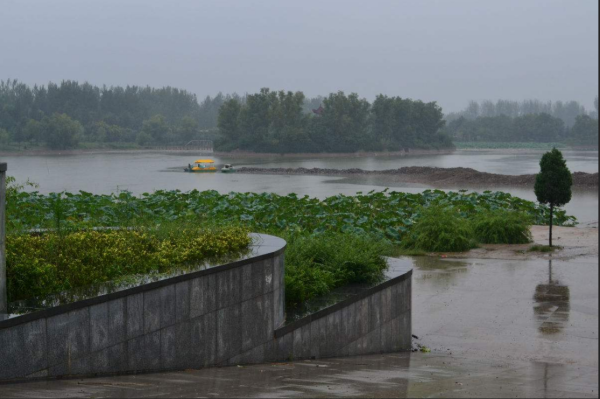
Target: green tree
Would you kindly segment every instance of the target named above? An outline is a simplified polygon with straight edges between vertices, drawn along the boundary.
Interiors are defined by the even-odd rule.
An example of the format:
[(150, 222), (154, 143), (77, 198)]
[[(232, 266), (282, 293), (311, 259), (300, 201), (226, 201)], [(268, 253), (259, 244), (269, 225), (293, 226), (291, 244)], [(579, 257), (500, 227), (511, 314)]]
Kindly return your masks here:
[(0, 128), (0, 145), (8, 145), (10, 141), (10, 135), (8, 131), (6, 129)]
[(37, 121), (31, 118), (27, 123), (19, 136), (20, 141), (31, 141), (36, 142), (44, 139), (42, 136), (43, 127), (42, 123)]
[(549, 239), (549, 245), (552, 246), (552, 236), (553, 212), (555, 207), (563, 206), (571, 200), (572, 193), (571, 189), (572, 183), (572, 176), (560, 151), (554, 148), (549, 152), (545, 153), (542, 157), (540, 164), (541, 171), (537, 174), (535, 182), (534, 191), (539, 202), (543, 204), (548, 204), (550, 208)]
[(181, 121), (178, 127), (177, 131), (177, 135), (182, 144), (185, 144), (197, 136), (199, 130), (198, 123), (193, 118), (189, 117), (184, 117)]
[(50, 118), (46, 117), (42, 122), (42, 129), (47, 146), (53, 149), (63, 149), (74, 148), (78, 143), (84, 131), (83, 125), (76, 120), (74, 120), (65, 114), (53, 114)]
[(149, 134), (143, 131), (142, 131), (138, 133), (136, 137), (136, 143), (141, 146), (145, 146), (146, 145), (152, 141), (152, 136)]
[(218, 119), (218, 128), (222, 135), (231, 142), (237, 143), (240, 137), (239, 120), (240, 113), (242, 106), (238, 100), (233, 98), (224, 102), (219, 110)]
[(570, 132), (570, 138), (573, 143), (577, 144), (598, 145), (598, 119), (594, 119), (587, 115), (578, 115), (576, 119), (575, 123)]
[(164, 115), (158, 114), (151, 117), (150, 119), (143, 122), (142, 131), (152, 137), (154, 141), (159, 142), (163, 142), (166, 138), (170, 131), (169, 127), (167, 124)]

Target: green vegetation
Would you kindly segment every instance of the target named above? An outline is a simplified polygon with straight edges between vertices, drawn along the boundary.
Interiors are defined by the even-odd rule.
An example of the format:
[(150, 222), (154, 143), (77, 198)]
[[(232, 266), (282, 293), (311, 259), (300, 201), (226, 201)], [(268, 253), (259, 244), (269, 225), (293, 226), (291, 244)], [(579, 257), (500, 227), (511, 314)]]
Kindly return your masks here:
[(124, 87), (100, 87), (68, 80), (58, 84), (50, 83), (46, 86), (30, 87), (15, 80), (0, 81), (0, 145), (3, 150), (15, 150), (36, 147), (42, 144), (49, 148), (57, 149), (80, 148), (78, 143), (86, 143), (89, 148), (93, 142), (97, 147), (121, 145), (125, 143), (144, 145), (182, 145), (194, 139), (212, 139), (216, 137), (216, 127), (218, 111), (223, 102), (230, 98), (240, 98), (236, 94), (229, 96), (219, 94), (213, 98), (207, 96), (200, 104), (195, 95), (184, 90), (168, 87), (158, 89), (147, 87), (130, 86)]
[(560, 151), (555, 148), (553, 150), (544, 154), (540, 162), (541, 172), (537, 174), (534, 189), (538, 201), (542, 204), (548, 204), (550, 209), (549, 218), (549, 246), (552, 246), (552, 232), (554, 208), (562, 206), (569, 202), (572, 196), (572, 176)]
[[(510, 212), (538, 224), (547, 224), (549, 208), (500, 192), (469, 193), (428, 190), (418, 194), (384, 191), (351, 196), (337, 195), (322, 200), (306, 196), (246, 193), (219, 194), (215, 191), (158, 191), (136, 197), (127, 192), (110, 195), (94, 195), (87, 192), (42, 194), (22, 191), (12, 182), (7, 197), (7, 226), (9, 237), (8, 269), (15, 286), (11, 298), (24, 297), (23, 291), (36, 294), (149, 270), (161, 271), (172, 266), (196, 262), (195, 256), (211, 256), (206, 247), (187, 239), (198, 235), (191, 226), (216, 226), (213, 231), (239, 226), (249, 231), (271, 234), (283, 237), (289, 242), (286, 254), (286, 286), (288, 304), (298, 303), (350, 282), (374, 281), (385, 267), (380, 255), (422, 254), (426, 251), (463, 251), (481, 241), (474, 228), (483, 213), (493, 220), (496, 213)], [(564, 225), (574, 225), (576, 219), (560, 211), (555, 213), (555, 222)], [(124, 227), (116, 232), (90, 232), (91, 227)], [(521, 230), (509, 228), (503, 237), (509, 242), (516, 239), (509, 234), (522, 234)], [(31, 237), (30, 229), (51, 229), (51, 232)], [(74, 277), (64, 278), (60, 273), (86, 274), (79, 280)], [(155, 250), (147, 253), (140, 252), (153, 243)], [(188, 255), (198, 245), (201, 253)], [(51, 276), (51, 281), (45, 282), (41, 275)], [(493, 235), (484, 229), (482, 234)], [(98, 271), (87, 271), (88, 266)]]
[[(398, 244), (419, 217), (422, 210), (433, 205), (456, 209), (460, 217), (470, 219), (482, 211), (504, 209), (522, 212), (529, 215), (533, 224), (544, 225), (549, 223), (549, 208), (502, 192), (446, 192), (439, 190), (427, 190), (418, 194), (390, 191), (386, 190), (376, 192), (360, 193), (355, 196), (336, 195), (322, 200), (294, 194), (283, 196), (271, 193), (237, 193), (221, 194), (215, 191), (158, 191), (136, 197), (127, 192), (109, 195), (95, 195), (87, 192), (42, 194), (35, 192), (21, 192), (7, 197), (7, 229), (12, 232), (36, 228), (63, 229), (102, 226), (128, 226), (190, 221), (223, 225), (234, 224), (243, 224), (253, 231), (270, 233), (299, 231), (311, 234), (329, 231), (346, 233), (373, 234)], [(575, 218), (562, 211), (554, 211), (554, 223), (567, 226), (575, 224)]]
[(246, 96), (244, 103), (239, 99), (232, 99), (225, 102), (219, 113), (219, 128), (223, 137), (217, 144), (217, 149), (229, 151), (238, 149), (259, 152), (274, 152), (279, 153), (302, 152), (312, 153), (320, 152), (393, 151), (411, 148), (442, 148), (453, 147), (450, 138), (438, 132), (444, 124), (442, 110), (435, 102), (427, 103), (397, 97), (377, 96), (372, 105), (354, 93), (347, 95), (342, 92), (332, 93), (322, 100), (315, 112), (307, 113), (304, 105), (307, 101), (302, 92), (273, 92), (265, 88), (258, 93)]
[(338, 233), (326, 233), (317, 235), (294, 235), (286, 234), (284, 237), (288, 243), (288, 248), (286, 252), (286, 272), (285, 276), (286, 290), (286, 301), (288, 305), (294, 305), (316, 296), (324, 294), (337, 287), (360, 282), (374, 282), (381, 278), (382, 271), (386, 268), (386, 261), (380, 256), (390, 253), (392, 247), (389, 241), (370, 236)]
[(124, 277), (138, 274), (165, 273), (175, 268), (180, 268), (240, 251), (248, 247), (250, 238), (246, 229), (239, 227), (220, 227), (208, 229), (189, 225), (176, 227), (167, 225), (153, 228), (140, 228), (133, 230), (50, 232), (42, 234), (8, 234), (6, 243), (8, 294), (10, 301), (57, 293), (69, 289), (109, 281), (116, 281)]
[(474, 233), (480, 243), (493, 244), (521, 244), (531, 242), (530, 222), (529, 217), (521, 212), (502, 210), (480, 212), (473, 219), (473, 227)]
[(462, 117), (471, 120), (481, 118), (505, 116), (509, 118), (514, 118), (531, 114), (537, 115), (542, 114), (546, 114), (553, 117), (562, 120), (566, 127), (570, 127), (574, 125), (577, 116), (586, 114), (595, 119), (598, 119), (598, 96), (594, 101), (595, 110), (587, 111), (583, 105), (576, 101), (555, 101), (525, 100), (526, 101), (499, 100), (495, 103), (491, 101), (487, 100), (479, 102), (471, 101), (465, 109), (456, 113), (450, 113), (446, 118), (449, 122)]
[(424, 209), (403, 243), (404, 247), (426, 251), (441, 252), (462, 252), (476, 247), (473, 231), (470, 220), (462, 217), (459, 210), (455, 208), (436, 205)]
[[(462, 112), (449, 114), (446, 118), (447, 125), (441, 130), (458, 142), (458, 148), (541, 148), (535, 145), (529, 146), (524, 143), (539, 143), (543, 149), (552, 148), (552, 144), (558, 142), (575, 146), (598, 146), (598, 105), (597, 97), (594, 103), (596, 110), (588, 113), (584, 107), (575, 101), (565, 102), (542, 102), (535, 100), (521, 102), (500, 100), (496, 103), (485, 101), (481, 103), (473, 102)], [(496, 147), (491, 143), (497, 143)]]

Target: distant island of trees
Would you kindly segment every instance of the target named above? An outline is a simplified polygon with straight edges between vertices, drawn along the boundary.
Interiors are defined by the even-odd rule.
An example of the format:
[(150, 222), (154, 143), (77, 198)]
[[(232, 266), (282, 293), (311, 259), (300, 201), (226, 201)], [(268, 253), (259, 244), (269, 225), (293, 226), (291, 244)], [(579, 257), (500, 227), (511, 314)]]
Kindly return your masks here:
[(120, 87), (100, 87), (73, 81), (31, 87), (16, 80), (0, 81), (0, 149), (43, 147), (58, 149), (105, 147), (117, 148), (174, 145), (183, 145), (195, 139), (212, 139), (218, 151), (243, 151), (285, 153), (351, 152), (362, 151), (395, 151), (415, 149), (441, 149), (453, 147), (453, 141), (494, 142), (561, 142), (573, 145), (598, 145), (598, 99), (594, 100), (596, 112), (588, 112), (577, 102), (504, 101), (479, 103), (471, 102), (465, 110), (445, 116), (437, 103), (378, 95), (372, 103), (354, 93), (336, 92), (324, 97), (306, 98), (302, 92), (274, 91), (264, 87), (259, 93), (242, 95), (218, 93), (215, 97), (208, 96), (201, 101), (192, 93), (171, 87), (155, 88), (134, 86)]

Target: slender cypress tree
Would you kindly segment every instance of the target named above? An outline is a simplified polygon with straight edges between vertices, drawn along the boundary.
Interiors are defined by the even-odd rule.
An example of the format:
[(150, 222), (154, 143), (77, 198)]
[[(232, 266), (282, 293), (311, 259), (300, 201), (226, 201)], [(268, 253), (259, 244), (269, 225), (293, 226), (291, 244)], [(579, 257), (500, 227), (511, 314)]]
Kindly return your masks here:
[(549, 205), (550, 209), (549, 242), (549, 246), (552, 247), (552, 238), (553, 212), (555, 207), (563, 206), (571, 200), (572, 194), (571, 188), (572, 184), (572, 176), (560, 151), (554, 148), (551, 151), (544, 154), (540, 162), (541, 171), (537, 174), (534, 189), (537, 198), (540, 203)]

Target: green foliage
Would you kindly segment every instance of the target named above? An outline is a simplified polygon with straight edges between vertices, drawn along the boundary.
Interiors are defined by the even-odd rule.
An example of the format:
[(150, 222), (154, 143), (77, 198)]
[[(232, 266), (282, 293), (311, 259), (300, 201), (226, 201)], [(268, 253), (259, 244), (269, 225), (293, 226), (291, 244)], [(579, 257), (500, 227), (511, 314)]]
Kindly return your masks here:
[[(154, 270), (190, 260), (177, 254), (186, 253), (186, 226), (241, 226), (247, 230), (283, 236), (288, 242), (286, 257), (286, 289), (290, 303), (298, 302), (327, 292), (333, 288), (351, 282), (370, 281), (380, 276), (383, 265), (380, 255), (397, 255), (401, 244), (403, 254), (421, 254), (425, 251), (465, 250), (473, 244), (469, 222), (483, 212), (520, 212), (539, 225), (548, 221), (548, 208), (501, 192), (468, 193), (427, 190), (420, 194), (383, 191), (351, 196), (337, 195), (322, 200), (306, 196), (246, 193), (219, 194), (215, 191), (158, 191), (136, 197), (127, 192), (109, 195), (96, 195), (84, 192), (43, 194), (22, 191), (11, 178), (12, 189), (7, 197), (7, 228), (11, 237), (27, 237), (30, 229), (51, 228), (56, 234), (44, 235), (54, 247), (45, 251), (54, 254), (63, 253), (66, 260), (83, 256), (95, 256), (90, 262), (105, 262), (109, 269), (98, 266), (101, 273), (109, 278), (116, 276), (109, 256), (118, 256), (110, 251), (104, 256), (104, 250), (112, 247), (132, 256), (115, 266), (125, 274), (131, 272), (124, 266), (143, 264), (135, 256), (147, 242), (173, 242), (170, 235), (183, 238), (174, 244), (160, 246), (161, 255), (142, 254), (143, 263)], [(23, 276), (20, 290), (28, 286), (38, 293), (64, 289), (73, 284), (57, 286), (57, 268), (27, 255), (42, 254), (41, 250), (21, 251), (24, 261), (19, 263)], [(69, 242), (73, 252), (51, 252), (57, 249), (68, 251), (59, 245), (75, 238), (82, 230), (98, 226), (135, 228), (137, 233), (150, 234), (139, 226), (162, 226), (146, 239), (133, 236), (118, 242), (119, 235), (112, 237), (115, 243), (88, 237), (88, 243)], [(576, 220), (560, 210), (556, 219), (560, 224), (572, 225)], [(30, 271), (26, 265), (36, 265)], [(39, 289), (33, 282), (39, 280)]]
[(586, 115), (581, 115), (577, 117), (569, 138), (571, 144), (580, 145), (585, 145), (598, 146), (598, 136), (599, 132), (598, 127), (598, 118), (594, 119)]
[(570, 101), (566, 102), (560, 101), (550, 101), (544, 102), (534, 99), (522, 101), (499, 100), (495, 103), (491, 101), (487, 100), (480, 102), (471, 101), (463, 111), (448, 115), (447, 120), (452, 121), (461, 117), (468, 119), (489, 118), (504, 116), (510, 119), (532, 114), (547, 114), (562, 121), (566, 127), (571, 127), (575, 122), (576, 116), (586, 114), (586, 108), (576, 101)]
[(10, 135), (8, 131), (6, 129), (0, 128), (0, 144), (3, 146), (5, 146), (9, 144), (10, 142)]
[(42, 122), (41, 129), (44, 135), (44, 139), (48, 147), (55, 149), (66, 149), (73, 148), (76, 146), (84, 132), (83, 126), (77, 121), (72, 119), (67, 114), (54, 114), (50, 117), (45, 118)]
[(479, 117), (475, 119), (468, 119), (462, 116), (449, 122), (443, 131), (458, 141), (475, 142), (511, 142), (515, 143), (524, 142), (539, 142), (544, 143), (562, 141), (566, 136), (567, 132), (561, 119), (553, 117), (545, 113), (540, 114), (528, 114), (511, 118), (505, 115), (489, 117)]
[[(331, 93), (328, 97), (306, 100), (302, 92), (272, 92), (265, 88), (258, 93), (247, 96), (244, 103), (236, 99), (227, 100), (219, 111), (219, 128), (222, 135), (216, 146), (220, 151), (231, 151), (237, 149), (260, 152), (290, 153), (295, 152), (343, 152), (397, 150), (412, 148), (451, 148), (452, 144), (449, 137), (438, 132), (444, 124), (442, 110), (435, 102), (427, 103), (394, 97), (378, 96), (372, 107), (366, 99), (361, 99), (355, 92), (347, 95), (343, 92)], [(321, 107), (318, 114), (311, 112)]]
[(503, 210), (487, 211), (476, 214), (473, 219), (473, 228), (475, 236), (478, 242), (489, 244), (521, 244), (531, 242), (531, 234), (530, 229), (531, 225), (529, 216), (521, 212)]
[(439, 206), (430, 206), (422, 209), (418, 218), (403, 244), (407, 248), (412, 248), (425, 251), (442, 252), (462, 252), (476, 247), (473, 231), (470, 221), (464, 218), (460, 215), (460, 211), (452, 207), (444, 207)]
[(398, 150), (408, 148), (429, 148), (437, 144), (441, 147), (453, 147), (448, 136), (441, 136), (437, 133), (445, 126), (442, 110), (435, 102), (425, 103), (397, 97), (389, 97), (382, 95), (377, 95), (372, 107), (373, 129), (373, 136), (382, 148), (390, 150)]
[(153, 116), (148, 120), (144, 121), (141, 132), (144, 133), (150, 137), (156, 142), (163, 142), (167, 136), (170, 132), (170, 129), (166, 122), (164, 116), (158, 114)]
[[(64, 228), (74, 228), (100, 226), (120, 226), (138, 223), (160, 223), (166, 221), (209, 221), (221, 224), (241, 223), (258, 232), (283, 231), (301, 231), (309, 233), (328, 231), (377, 235), (398, 243), (414, 223), (422, 207), (437, 205), (459, 209), (462, 216), (468, 218), (482, 211), (503, 209), (520, 211), (529, 215), (534, 224), (548, 224), (549, 208), (500, 192), (467, 193), (429, 190), (416, 194), (384, 190), (379, 192), (359, 193), (355, 196), (336, 195), (322, 200), (294, 194), (283, 196), (270, 193), (237, 193), (221, 194), (215, 191), (194, 191), (187, 192), (159, 190), (151, 194), (146, 193), (138, 197), (126, 192), (109, 195), (96, 195), (86, 192), (43, 195), (37, 192), (21, 192), (7, 200), (7, 230), (12, 231), (35, 228), (54, 228), (56, 197), (61, 196)], [(567, 216), (563, 210), (555, 212), (554, 222), (559, 225), (574, 225), (575, 218)]]
[(551, 207), (562, 206), (570, 201), (572, 194), (571, 190), (572, 182), (572, 176), (560, 151), (555, 148), (553, 150), (544, 154), (540, 162), (541, 171), (536, 177), (534, 189), (538, 201), (543, 204), (550, 204)]
[(164, 273), (174, 268), (194, 264), (245, 249), (250, 243), (250, 238), (246, 229), (238, 227), (229, 227), (206, 229), (187, 225), (174, 228), (162, 227), (133, 230), (89, 231), (68, 232), (64, 234), (49, 232), (42, 234), (28, 234), (8, 235), (6, 243), (8, 293), (9, 301), (17, 300), (56, 293), (69, 289), (109, 281), (136, 274)]
[(386, 261), (380, 256), (391, 251), (391, 242), (373, 236), (337, 233), (324, 233), (313, 235), (295, 235), (287, 234), (283, 236), (288, 242), (288, 247), (286, 251), (286, 272), (285, 276), (286, 288), (286, 302), (288, 306), (303, 302), (313, 297), (324, 294), (337, 287), (352, 283), (377, 281), (386, 267)]
[[(68, 80), (58, 84), (50, 83), (46, 86), (38, 86), (30, 87), (15, 80), (0, 81), (0, 128), (9, 132), (11, 141), (25, 143), (56, 142), (56, 138), (48, 139), (49, 129), (43, 120), (55, 114), (65, 115), (82, 125), (86, 133), (82, 140), (88, 143), (92, 142), (97, 143), (135, 142), (137, 134), (142, 130), (144, 122), (153, 123), (152, 118), (156, 115), (163, 115), (164, 119), (157, 130), (152, 126), (148, 126), (150, 136), (160, 144), (172, 143), (183, 144), (193, 139), (213, 138), (215, 133), (200, 132), (199, 129), (215, 129), (218, 109), (227, 98), (240, 98), (236, 95), (224, 96), (220, 93), (213, 98), (207, 97), (199, 104), (195, 95), (173, 87), (156, 88), (132, 86), (122, 87), (100, 87)], [(70, 142), (66, 145), (57, 144), (51, 148), (67, 148), (77, 144)], [(171, 134), (162, 134), (170, 130)]]

